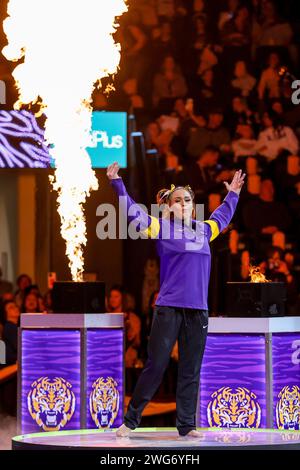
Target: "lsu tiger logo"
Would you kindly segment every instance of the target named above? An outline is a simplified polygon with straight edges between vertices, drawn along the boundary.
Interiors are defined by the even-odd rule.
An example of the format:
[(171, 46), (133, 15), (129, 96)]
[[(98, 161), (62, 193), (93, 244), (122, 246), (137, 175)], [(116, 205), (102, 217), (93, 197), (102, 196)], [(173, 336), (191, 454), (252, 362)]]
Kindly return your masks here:
[(277, 401), (276, 408), (276, 422), (278, 429), (289, 430), (300, 430), (300, 388), (296, 385), (291, 386), (284, 386), (278, 395), (279, 400)]
[(105, 377), (100, 377), (93, 383), (89, 401), (90, 412), (93, 420), (98, 428), (107, 428), (111, 427), (118, 413), (119, 409), (119, 392), (117, 388), (118, 384), (112, 377), (103, 378)]
[(260, 426), (261, 418), (261, 409), (259, 404), (256, 399), (257, 398), (255, 394), (246, 388), (240, 387), (233, 389), (229, 387), (222, 387), (211, 395), (212, 400), (209, 403), (207, 409), (207, 414), (209, 426), (213, 427), (228, 428), (257, 428)]
[(52, 379), (46, 377), (42, 377), (31, 384), (31, 389), (27, 397), (28, 410), (31, 416), (44, 431), (57, 431), (64, 427), (71, 419), (74, 413), (76, 401), (75, 396), (72, 390), (72, 385), (63, 378), (59, 377)]

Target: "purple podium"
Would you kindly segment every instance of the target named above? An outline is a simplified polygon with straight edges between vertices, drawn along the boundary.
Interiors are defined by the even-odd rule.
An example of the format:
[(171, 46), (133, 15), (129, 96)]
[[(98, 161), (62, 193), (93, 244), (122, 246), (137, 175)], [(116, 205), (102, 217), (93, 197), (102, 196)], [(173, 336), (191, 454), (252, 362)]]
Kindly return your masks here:
[(19, 332), (18, 385), (18, 430), (23, 434), (27, 433), (85, 429), (102, 429), (118, 427), (123, 421), (124, 385), (124, 329), (123, 314), (22, 314)]
[(300, 430), (300, 317), (278, 317), (276, 318), (210, 318), (209, 323), (207, 344), (204, 356), (200, 378), (200, 385), (197, 416), (198, 426), (203, 427), (232, 428), (272, 428), (284, 430)]

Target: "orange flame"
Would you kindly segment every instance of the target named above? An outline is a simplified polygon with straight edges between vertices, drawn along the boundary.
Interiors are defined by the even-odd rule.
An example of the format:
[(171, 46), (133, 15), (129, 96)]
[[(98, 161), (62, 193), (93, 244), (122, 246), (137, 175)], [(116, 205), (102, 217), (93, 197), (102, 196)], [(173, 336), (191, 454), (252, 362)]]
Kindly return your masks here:
[(258, 283), (267, 282), (271, 282), (270, 280), (266, 279), (265, 275), (261, 272), (259, 266), (256, 266), (250, 265), (249, 270), (249, 274), (251, 278), (251, 282)]

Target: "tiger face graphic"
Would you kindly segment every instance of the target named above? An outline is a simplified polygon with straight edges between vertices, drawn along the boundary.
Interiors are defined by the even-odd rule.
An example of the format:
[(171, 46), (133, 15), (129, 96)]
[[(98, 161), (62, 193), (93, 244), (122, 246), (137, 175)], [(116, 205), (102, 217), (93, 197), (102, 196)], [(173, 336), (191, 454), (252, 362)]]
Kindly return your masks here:
[(117, 388), (118, 384), (112, 377), (103, 378), (105, 377), (100, 377), (93, 383), (89, 401), (90, 412), (93, 420), (98, 428), (107, 428), (111, 427), (118, 413), (119, 409), (119, 392)]
[(74, 413), (76, 401), (75, 396), (72, 390), (72, 385), (63, 378), (59, 377), (52, 379), (46, 377), (42, 377), (31, 384), (31, 389), (28, 394), (27, 399), (28, 409), (31, 416), (44, 431), (57, 431), (64, 427), (71, 419)]
[(278, 399), (276, 406), (276, 422), (278, 429), (289, 430), (300, 430), (300, 388), (296, 385), (291, 386), (284, 386), (278, 395)]
[(209, 403), (207, 409), (207, 414), (209, 426), (213, 427), (228, 428), (257, 428), (260, 426), (261, 416), (261, 409), (259, 404), (256, 399), (257, 398), (255, 394), (246, 388), (240, 387), (233, 389), (229, 387), (222, 387), (211, 395), (212, 400)]

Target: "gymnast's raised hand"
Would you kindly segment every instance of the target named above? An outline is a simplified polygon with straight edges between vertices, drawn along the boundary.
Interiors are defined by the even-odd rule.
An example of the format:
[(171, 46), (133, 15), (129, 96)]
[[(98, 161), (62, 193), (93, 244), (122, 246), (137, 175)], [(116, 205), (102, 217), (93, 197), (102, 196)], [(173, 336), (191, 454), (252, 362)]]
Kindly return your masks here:
[(226, 181), (224, 181), (225, 186), (228, 191), (232, 191), (239, 195), (243, 185), (246, 174), (244, 172), (242, 175), (242, 171), (241, 169), (237, 171), (236, 171), (230, 184)]

